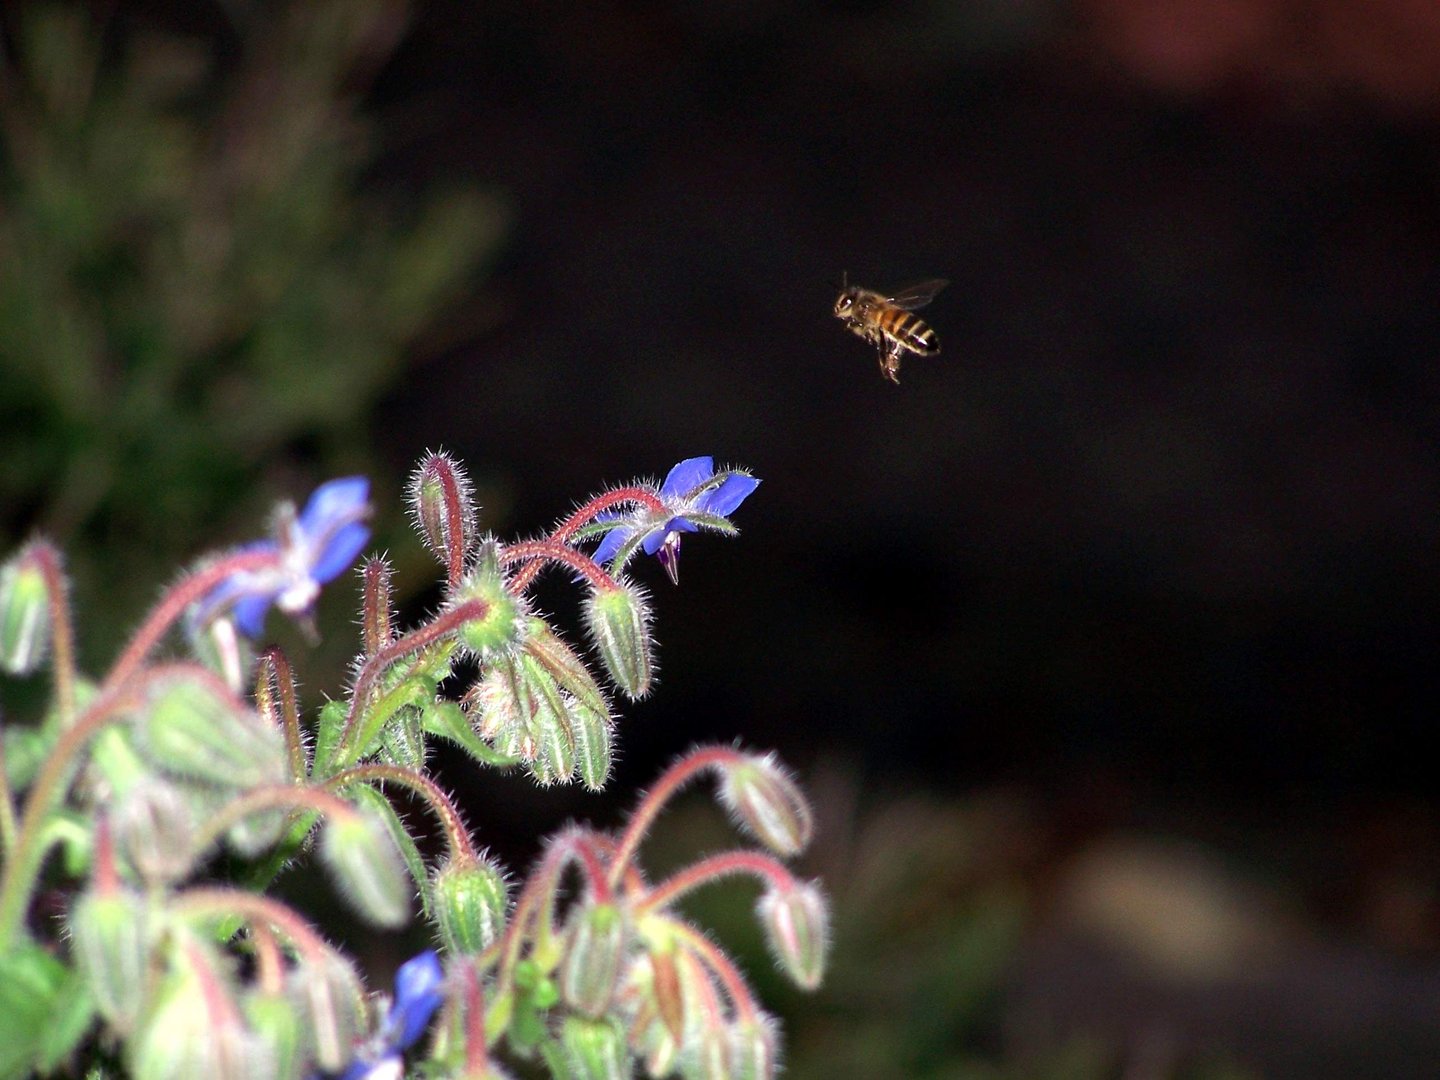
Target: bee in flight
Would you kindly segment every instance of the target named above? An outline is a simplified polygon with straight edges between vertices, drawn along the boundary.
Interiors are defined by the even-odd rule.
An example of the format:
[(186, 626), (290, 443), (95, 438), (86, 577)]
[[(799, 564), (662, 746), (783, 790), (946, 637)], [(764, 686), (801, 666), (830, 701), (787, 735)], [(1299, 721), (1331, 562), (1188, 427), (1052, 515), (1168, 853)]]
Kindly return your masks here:
[(925, 322), (911, 312), (928, 304), (948, 282), (944, 279), (932, 279), (912, 285), (890, 296), (855, 286), (842, 285), (842, 290), (834, 305), (834, 314), (854, 333), (877, 347), (880, 368), (885, 377), (898, 385), (898, 373), (903, 354), (908, 351), (921, 355), (933, 355), (939, 352), (938, 336)]

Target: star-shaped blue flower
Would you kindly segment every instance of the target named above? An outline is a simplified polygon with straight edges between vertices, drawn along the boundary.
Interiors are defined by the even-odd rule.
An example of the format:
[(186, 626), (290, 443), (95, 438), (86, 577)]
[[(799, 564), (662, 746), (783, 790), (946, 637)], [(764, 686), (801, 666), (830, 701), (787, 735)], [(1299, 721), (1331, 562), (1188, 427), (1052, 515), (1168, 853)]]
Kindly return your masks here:
[(665, 512), (643, 511), (634, 516), (613, 518), (618, 523), (605, 534), (592, 556), (597, 565), (613, 561), (616, 568), (624, 565), (637, 549), (658, 557), (671, 581), (678, 584), (678, 560), (682, 534), (705, 528), (732, 534), (736, 531), (727, 518), (758, 486), (760, 481), (744, 472), (733, 470), (716, 471), (712, 456), (702, 456), (683, 460), (671, 469), (659, 491), (659, 497), (665, 504)]
[(200, 606), (202, 623), (227, 608), (239, 630), (252, 639), (262, 634), (265, 618), (272, 604), (291, 615), (306, 615), (313, 607), (321, 587), (350, 567), (371, 535), (365, 522), (370, 513), (368, 479), (360, 475), (330, 481), (317, 488), (297, 517), (292, 506), (282, 510), (274, 538), (243, 546), (242, 552), (271, 551), (281, 556), (278, 565), (271, 570), (237, 573), (218, 586)]
[(426, 950), (405, 963), (396, 973), (394, 999), (383, 1021), (374, 1036), (341, 1076), (341, 1080), (377, 1080), (381, 1077), (399, 1077), (404, 1072), (400, 1056), (423, 1035), (434, 1014), (444, 1000), (443, 984), (444, 974), (438, 955), (432, 950)]

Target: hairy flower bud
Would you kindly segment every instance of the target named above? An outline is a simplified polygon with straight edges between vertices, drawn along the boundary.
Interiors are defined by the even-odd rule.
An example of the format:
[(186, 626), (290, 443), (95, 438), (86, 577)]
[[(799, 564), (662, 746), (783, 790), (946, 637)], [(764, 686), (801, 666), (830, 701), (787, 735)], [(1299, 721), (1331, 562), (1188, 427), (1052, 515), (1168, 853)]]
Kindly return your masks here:
[(586, 601), (584, 613), (589, 634), (609, 675), (619, 689), (631, 699), (637, 700), (648, 694), (652, 677), (652, 642), (649, 629), (651, 614), (648, 599), (639, 587), (622, 581), (618, 587), (595, 589)]
[(823, 976), (828, 944), (829, 920), (827, 903), (817, 887), (809, 883), (793, 882), (789, 886), (775, 887), (764, 893), (757, 904), (757, 913), (766, 934), (767, 944), (782, 970), (801, 988), (811, 990), (817, 988)]
[(523, 641), (529, 624), (522, 601), (507, 590), (504, 577), (500, 569), (496, 546), (491, 542), (483, 546), (476, 566), (465, 576), (455, 591), (454, 602), (483, 601), (487, 609), (482, 615), (468, 620), (456, 631), (459, 641), (482, 662), (512, 654)]
[(730, 1026), (729, 1037), (732, 1074), (735, 1080), (773, 1080), (779, 1074), (779, 1041), (775, 1021), (767, 1015), (759, 1014), (751, 1019), (737, 1021)]
[(466, 471), (454, 458), (443, 452), (432, 452), (425, 456), (411, 475), (406, 494), (415, 524), (426, 546), (444, 566), (449, 567), (457, 556), (462, 564), (475, 540), (477, 515), (473, 499), (473, 488)]
[(759, 841), (779, 855), (790, 857), (797, 855), (808, 845), (813, 833), (813, 816), (809, 805), (799, 787), (772, 755), (748, 755), (742, 760), (724, 768), (718, 794), (721, 800), (738, 824)]
[(592, 791), (601, 791), (609, 777), (613, 756), (613, 722), (608, 712), (594, 710), (581, 701), (576, 701), (571, 717), (576, 756), (576, 768), (585, 787)]
[(623, 1080), (632, 1076), (632, 1064), (623, 1032), (617, 1022), (607, 1019), (595, 1019), (571, 1014), (565, 1018), (561, 1031), (561, 1041), (571, 1076), (576, 1080)]
[(454, 954), (471, 955), (478, 953), (495, 941), (504, 930), (508, 906), (508, 890), (503, 876), (497, 867), (487, 860), (455, 859), (438, 868), (432, 878), (431, 908), (447, 951)]
[(579, 1012), (590, 1017), (600, 1017), (608, 1010), (614, 997), (629, 937), (623, 911), (613, 903), (592, 903), (578, 907), (570, 919), (563, 961), (558, 974), (562, 1000)]
[(246, 788), (285, 781), (287, 775), (284, 746), (279, 732), (230, 694), (212, 677), (196, 670), (195, 674), (177, 672), (152, 684), (136, 721), (138, 747), (154, 764), (172, 774), (227, 787)]
[(52, 628), (49, 590), (39, 557), (32, 545), (0, 566), (0, 668), (12, 675), (28, 675), (37, 671), (43, 662), (50, 645)]
[(128, 1042), (130, 1074), (138, 1080), (184, 1080), (202, 1076), (225, 1080), (273, 1076), (273, 1066), (263, 1045), (246, 1030), (223, 961), (197, 940), (185, 936), (173, 948), (171, 971), (147, 1008), (137, 1034)]
[(73, 953), (101, 1014), (120, 1032), (127, 1033), (132, 1029), (145, 1001), (144, 988), (148, 979), (152, 923), (148, 906), (143, 897), (132, 890), (121, 887), (104, 892), (89, 890), (78, 897), (70, 912), (69, 921)]
[(402, 857), (384, 824), (370, 815), (359, 812), (333, 817), (326, 823), (319, 852), (335, 880), (337, 887), (357, 912), (380, 927), (399, 927), (408, 922), (411, 914), (411, 885)]
[(349, 962), (337, 953), (328, 952), (323, 959), (299, 964), (286, 977), (286, 995), (293, 1003), (308, 1044), (322, 1069), (328, 1072), (339, 1071), (349, 1060), (356, 1033), (362, 1029), (365, 1012), (364, 997), (357, 974)]

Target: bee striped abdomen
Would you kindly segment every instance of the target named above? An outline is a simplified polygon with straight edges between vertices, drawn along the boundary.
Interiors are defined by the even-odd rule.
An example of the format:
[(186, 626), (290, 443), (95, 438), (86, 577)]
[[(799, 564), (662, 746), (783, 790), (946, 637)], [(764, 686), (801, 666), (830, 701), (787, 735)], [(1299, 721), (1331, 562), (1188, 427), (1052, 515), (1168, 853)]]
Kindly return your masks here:
[(903, 344), (907, 348), (917, 353), (929, 355), (939, 352), (939, 344), (937, 335), (924, 321), (914, 314), (896, 309), (887, 313), (889, 325), (882, 326), (886, 333)]

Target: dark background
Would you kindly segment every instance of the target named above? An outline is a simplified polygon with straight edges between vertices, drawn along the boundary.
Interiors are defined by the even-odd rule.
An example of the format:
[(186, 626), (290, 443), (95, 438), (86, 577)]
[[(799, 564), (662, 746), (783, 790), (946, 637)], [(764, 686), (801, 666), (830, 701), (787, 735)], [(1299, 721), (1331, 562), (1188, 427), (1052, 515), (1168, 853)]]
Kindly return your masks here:
[[(751, 467), (766, 483), (737, 516), (743, 538), (687, 542), (678, 592), (655, 569), (664, 690), (639, 710), (626, 758), (641, 773), (693, 738), (742, 736), (804, 761), (835, 752), (875, 770), (951, 787), (1009, 776), (1068, 791), (1110, 782), (1176, 797), (1215, 797), (1286, 813), (1322, 813), (1352, 797), (1429, 794), (1432, 765), (1417, 749), (1432, 717), (1437, 586), (1436, 337), (1440, 335), (1435, 76), (1398, 90), (1345, 69), (1323, 5), (1234, 4), (1211, 24), (1201, 4), (985, 5), (598, 5), (427, 4), (374, 94), (405, 142), (387, 165), (396, 182), (449, 170), (497, 182), (513, 199), (514, 230), (502, 270), (484, 292), (495, 329), (413, 372), (382, 410), (378, 434), (397, 471), (436, 442), (458, 451), (496, 495), (488, 521), (499, 532), (542, 528), (563, 498), (703, 452)], [(942, 338), (941, 357), (908, 361), (897, 389), (828, 311), (841, 273), (881, 289), (940, 274), (954, 283), (924, 313)], [(1375, 21), (1393, 18), (1394, 81), (1440, 32), (1432, 16), (1377, 4)]]

